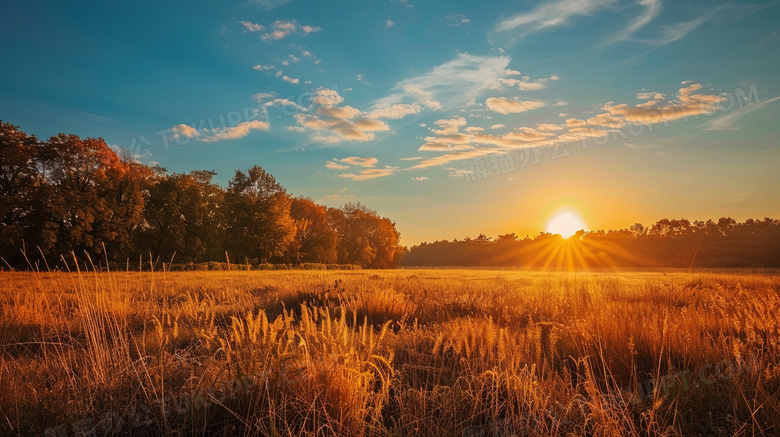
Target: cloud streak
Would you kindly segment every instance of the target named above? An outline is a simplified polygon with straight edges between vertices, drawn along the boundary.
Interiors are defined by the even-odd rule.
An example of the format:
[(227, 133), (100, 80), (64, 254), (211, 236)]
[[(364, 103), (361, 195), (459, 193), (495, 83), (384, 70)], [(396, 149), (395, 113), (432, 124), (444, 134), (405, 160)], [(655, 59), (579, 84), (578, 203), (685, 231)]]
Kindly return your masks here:
[(497, 90), (502, 88), (501, 79), (510, 61), (510, 57), (502, 56), (477, 56), (466, 53), (459, 53), (456, 58), (435, 67), (425, 74), (398, 82), (391, 90), (392, 94), (375, 102), (373, 109), (378, 111), (400, 103), (415, 104), (435, 110), (463, 106), (487, 90)]
[(593, 15), (596, 11), (615, 4), (617, 0), (560, 0), (544, 2), (531, 11), (523, 14), (517, 14), (509, 18), (499, 21), (496, 25), (496, 31), (501, 32), (517, 31), (521, 37), (542, 31), (567, 25), (576, 17)]
[(702, 127), (706, 130), (720, 131), (725, 130), (737, 129), (733, 124), (742, 117), (750, 113), (763, 108), (769, 104), (774, 102), (780, 100), (780, 96), (762, 102), (752, 104), (733, 111), (725, 115), (707, 122)]

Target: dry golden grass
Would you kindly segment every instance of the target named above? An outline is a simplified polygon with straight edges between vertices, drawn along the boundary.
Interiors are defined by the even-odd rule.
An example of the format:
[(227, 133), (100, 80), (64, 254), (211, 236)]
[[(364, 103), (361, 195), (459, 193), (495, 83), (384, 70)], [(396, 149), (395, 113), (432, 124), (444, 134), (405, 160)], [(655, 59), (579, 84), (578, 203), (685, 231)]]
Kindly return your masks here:
[(0, 434), (5, 435), (183, 435), (591, 435), (595, 436), (780, 435), (780, 276), (773, 272), (615, 272), (559, 273), (474, 270), (399, 270), (391, 271), (305, 271), (146, 273), (0, 273)]

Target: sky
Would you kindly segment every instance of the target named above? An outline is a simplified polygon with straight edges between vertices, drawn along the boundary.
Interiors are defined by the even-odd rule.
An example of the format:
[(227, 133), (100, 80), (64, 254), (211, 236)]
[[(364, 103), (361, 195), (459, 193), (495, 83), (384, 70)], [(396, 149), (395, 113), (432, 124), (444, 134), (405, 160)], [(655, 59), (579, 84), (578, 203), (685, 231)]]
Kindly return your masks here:
[(175, 172), (214, 170), (217, 182), (226, 185), (235, 172), (260, 164), (290, 192), (333, 207), (359, 201), (395, 221), (406, 246), (425, 241), (514, 233), (521, 237), (538, 235), (555, 215), (568, 212), (580, 217), (589, 229), (619, 229), (664, 218), (713, 219), (729, 216), (739, 220), (780, 216), (780, 123), (780, 5), (777, 1), (756, 3), (658, 0), (448, 1), (387, 0), (326, 2), (297, 0), (80, 2), (12, 2), (0, 14), (0, 36), (4, 61), (0, 71), (0, 118), (43, 140), (60, 132), (104, 139), (111, 146), (129, 149), (139, 161)]

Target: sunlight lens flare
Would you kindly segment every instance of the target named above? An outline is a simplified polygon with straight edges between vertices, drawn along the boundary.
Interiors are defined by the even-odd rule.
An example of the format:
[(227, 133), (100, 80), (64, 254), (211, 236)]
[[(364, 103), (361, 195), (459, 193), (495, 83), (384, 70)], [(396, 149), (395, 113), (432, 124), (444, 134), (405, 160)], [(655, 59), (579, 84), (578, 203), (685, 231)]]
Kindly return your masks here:
[(568, 238), (574, 235), (578, 230), (587, 230), (586, 226), (580, 217), (570, 212), (565, 212), (556, 215), (547, 223), (546, 230), (548, 233), (561, 235), (564, 238)]

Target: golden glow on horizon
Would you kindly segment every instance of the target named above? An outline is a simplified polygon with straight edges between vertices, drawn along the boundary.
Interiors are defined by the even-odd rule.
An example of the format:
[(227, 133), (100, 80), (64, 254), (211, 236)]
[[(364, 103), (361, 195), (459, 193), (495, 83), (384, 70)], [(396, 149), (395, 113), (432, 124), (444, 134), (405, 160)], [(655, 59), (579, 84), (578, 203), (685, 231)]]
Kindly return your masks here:
[(571, 212), (563, 212), (557, 214), (550, 220), (548, 222), (546, 226), (546, 232), (560, 235), (564, 238), (568, 238), (574, 235), (578, 230), (588, 230), (582, 219), (577, 215)]

